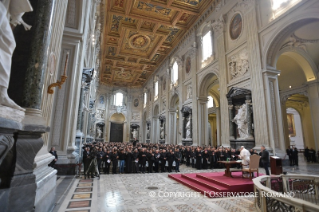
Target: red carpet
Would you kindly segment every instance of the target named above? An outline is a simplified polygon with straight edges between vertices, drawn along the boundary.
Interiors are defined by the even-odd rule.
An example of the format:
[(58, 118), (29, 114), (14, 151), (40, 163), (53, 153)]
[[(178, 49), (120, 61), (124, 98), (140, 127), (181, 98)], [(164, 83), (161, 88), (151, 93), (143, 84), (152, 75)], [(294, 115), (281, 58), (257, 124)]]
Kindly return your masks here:
[[(244, 178), (242, 178), (242, 172), (233, 172), (232, 174), (233, 178), (223, 176), (225, 172), (211, 172), (209, 173), (201, 173), (171, 174), (167, 175), (171, 178), (191, 188), (204, 194), (209, 197), (223, 197), (214, 193), (221, 192), (232, 192), (232, 194), (239, 194), (239, 192), (253, 192), (254, 185), (252, 180)], [(263, 174), (259, 174), (260, 177)], [(255, 175), (256, 177), (256, 172)]]

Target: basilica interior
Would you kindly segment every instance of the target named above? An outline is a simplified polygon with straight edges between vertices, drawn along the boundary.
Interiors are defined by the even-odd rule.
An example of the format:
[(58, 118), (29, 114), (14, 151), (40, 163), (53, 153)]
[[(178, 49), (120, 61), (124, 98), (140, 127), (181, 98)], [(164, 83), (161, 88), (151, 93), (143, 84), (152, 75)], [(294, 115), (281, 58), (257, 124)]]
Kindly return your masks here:
[[(315, 0), (25, 0), (33, 9), (24, 12), (22, 24), (10, 24), (16, 45), (11, 57), (10, 69), (2, 63), (0, 69), (0, 88), (6, 88), (2, 76), (7, 69), (10, 77), (7, 88), (7, 94), (21, 109), (11, 107), (0, 99), (0, 206), (5, 211), (261, 211), (253, 197), (239, 198), (171, 198), (156, 199), (149, 197), (147, 187), (156, 186), (167, 191), (179, 191), (188, 192), (192, 190), (168, 178), (166, 172), (146, 175), (123, 175), (101, 176), (101, 180), (82, 181), (91, 192), (75, 193), (82, 180), (79, 167), (83, 159), (83, 145), (91, 143), (108, 143), (112, 142), (187, 146), (244, 148), (260, 151), (263, 145), (273, 155), (289, 163), (286, 148), (295, 147), (300, 151), (300, 169), (284, 167), (284, 171), (299, 174), (319, 175), (319, 165), (308, 164), (301, 153), (307, 148), (319, 153), (319, 1)], [(8, 15), (3, 17), (10, 19), (10, 9), (13, 4), (24, 4), (14, 0), (0, 0), (0, 4), (8, 7)], [(58, 156), (54, 168), (48, 165), (55, 157), (48, 152), (54, 147)], [(201, 172), (182, 165), (181, 171), (186, 173)], [(295, 209), (306, 207), (285, 202)], [(6, 48), (0, 41), (0, 51)], [(0, 29), (3, 21), (0, 16)]]

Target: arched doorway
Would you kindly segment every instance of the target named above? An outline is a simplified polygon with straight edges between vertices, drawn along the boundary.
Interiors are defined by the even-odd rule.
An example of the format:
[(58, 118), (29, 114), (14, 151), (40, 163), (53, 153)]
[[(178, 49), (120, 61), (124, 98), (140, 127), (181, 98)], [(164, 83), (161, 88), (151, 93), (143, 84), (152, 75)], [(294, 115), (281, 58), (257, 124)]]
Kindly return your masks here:
[(180, 118), (179, 114), (180, 110), (179, 105), (179, 98), (177, 94), (174, 94), (171, 99), (169, 107), (169, 122), (168, 126), (169, 132), (169, 141), (166, 143), (172, 144), (176, 144), (181, 143), (181, 132), (179, 132), (179, 118)]
[(112, 115), (110, 119), (111, 124), (110, 127), (110, 138), (109, 142), (123, 142), (124, 134), (124, 128), (125, 116), (121, 113), (116, 113)]
[[(283, 150), (291, 145), (291, 141), (295, 140), (296, 128), (296, 118), (300, 117), (301, 132), (303, 136), (304, 146), (318, 150), (319, 142), (319, 132), (315, 129), (319, 129), (319, 85), (317, 77), (318, 71), (316, 64), (318, 64), (319, 60), (318, 56), (319, 52), (319, 20), (310, 18), (297, 21), (284, 28), (275, 38), (268, 48), (267, 57), (267, 69), (270, 70), (270, 66), (275, 67), (273, 72), (278, 76), (268, 76), (269, 96), (270, 101), (268, 103), (269, 107), (268, 111), (271, 127), (273, 134), (273, 146), (277, 149)], [(278, 120), (276, 117), (282, 117)], [(280, 110), (276, 109), (280, 106)], [(298, 148), (302, 148), (301, 144)]]
[(304, 140), (303, 128), (300, 114), (297, 110), (291, 107), (289, 107), (286, 109), (287, 115), (288, 132), (289, 134), (290, 146), (294, 146), (298, 149), (305, 149)]
[(200, 84), (198, 103), (198, 145), (208, 145), (215, 146), (220, 145), (220, 115), (219, 104), (220, 100), (219, 85), (219, 81), (217, 76), (213, 73), (210, 73), (205, 76)]

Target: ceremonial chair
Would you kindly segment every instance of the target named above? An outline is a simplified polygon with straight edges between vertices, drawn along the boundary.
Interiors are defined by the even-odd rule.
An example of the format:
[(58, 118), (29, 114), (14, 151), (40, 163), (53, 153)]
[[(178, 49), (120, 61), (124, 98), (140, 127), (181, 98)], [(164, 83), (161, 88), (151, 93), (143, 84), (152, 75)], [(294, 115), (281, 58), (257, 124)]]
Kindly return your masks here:
[(250, 159), (249, 168), (242, 168), (242, 176), (244, 179), (244, 172), (249, 172), (250, 176), (250, 179), (252, 179), (252, 174), (255, 172), (257, 172), (257, 178), (259, 175), (259, 169), (258, 171), (259, 166), (260, 156), (255, 154), (255, 155), (250, 156)]

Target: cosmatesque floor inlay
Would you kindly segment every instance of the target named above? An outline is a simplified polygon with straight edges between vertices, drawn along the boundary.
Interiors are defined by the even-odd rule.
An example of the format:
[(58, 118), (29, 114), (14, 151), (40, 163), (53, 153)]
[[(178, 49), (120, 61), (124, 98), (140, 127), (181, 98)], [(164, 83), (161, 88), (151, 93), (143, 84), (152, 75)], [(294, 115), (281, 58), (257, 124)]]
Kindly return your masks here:
[(76, 187), (75, 192), (91, 192), (92, 190), (92, 188), (77, 188)]
[(91, 205), (91, 200), (85, 200), (81, 201), (74, 201), (70, 202), (67, 208), (69, 209), (72, 208), (79, 208), (90, 207)]
[(74, 194), (72, 197), (72, 199), (89, 199), (93, 196), (92, 195), (91, 193), (86, 193), (82, 194)]

